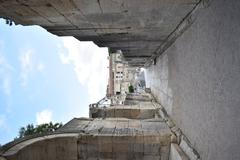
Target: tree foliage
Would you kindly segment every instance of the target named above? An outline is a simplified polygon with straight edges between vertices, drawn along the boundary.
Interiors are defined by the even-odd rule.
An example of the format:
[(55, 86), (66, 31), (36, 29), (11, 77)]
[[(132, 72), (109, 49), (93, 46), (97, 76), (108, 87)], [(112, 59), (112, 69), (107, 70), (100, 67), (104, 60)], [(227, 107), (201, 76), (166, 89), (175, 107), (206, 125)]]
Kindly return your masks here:
[(8, 19), (6, 19), (6, 24), (10, 25), (11, 27), (14, 23), (12, 20)]
[(134, 87), (131, 85), (128, 87), (129, 93), (133, 93), (134, 91)]
[(21, 138), (25, 136), (31, 135), (44, 133), (49, 132), (53, 132), (57, 130), (58, 128), (62, 127), (62, 123), (56, 123), (54, 124), (51, 122), (49, 123), (38, 125), (34, 127), (34, 125), (33, 124), (29, 124), (25, 127), (21, 127), (19, 130), (19, 138)]
[(108, 50), (109, 55), (114, 53), (114, 50), (113, 49), (109, 47)]

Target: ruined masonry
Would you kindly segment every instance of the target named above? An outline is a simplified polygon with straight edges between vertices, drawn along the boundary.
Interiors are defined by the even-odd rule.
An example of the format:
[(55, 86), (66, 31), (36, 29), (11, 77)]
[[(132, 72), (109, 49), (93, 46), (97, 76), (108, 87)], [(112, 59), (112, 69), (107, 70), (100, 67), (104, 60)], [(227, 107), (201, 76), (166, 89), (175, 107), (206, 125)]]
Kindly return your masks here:
[(154, 101), (151, 95), (146, 93), (136, 93), (132, 94), (128, 94), (125, 99), (133, 105), (114, 105), (101, 107), (90, 105), (90, 116), (95, 118), (74, 118), (66, 124), (55, 133), (22, 139), (18, 142), (11, 143), (5, 146), (2, 156), (9, 160), (86, 160), (109, 159), (150, 160), (168, 160), (169, 158), (172, 134), (170, 129), (159, 114), (159, 107)]

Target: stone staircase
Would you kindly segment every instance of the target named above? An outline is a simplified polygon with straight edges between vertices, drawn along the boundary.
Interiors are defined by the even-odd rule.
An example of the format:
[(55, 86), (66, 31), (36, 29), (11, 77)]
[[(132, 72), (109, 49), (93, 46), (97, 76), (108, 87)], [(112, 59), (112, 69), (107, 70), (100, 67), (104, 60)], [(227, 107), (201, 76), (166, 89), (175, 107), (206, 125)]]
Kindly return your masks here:
[(170, 160), (186, 160), (188, 158), (181, 150), (177, 144), (172, 144), (174, 137), (171, 129), (165, 119), (160, 116), (159, 112), (160, 108), (153, 100), (150, 94), (135, 94), (126, 96), (126, 105), (113, 105), (106, 107), (90, 107), (90, 118), (74, 118), (57, 131), (49, 134), (31, 136), (9, 143), (3, 147), (0, 153), (0, 159), (4, 157), (9, 160)]
[(123, 118), (109, 118), (103, 119), (101, 118), (99, 119), (90, 120), (74, 119), (71, 121), (60, 130), (62, 131), (81, 132), (77, 140), (77, 147), (79, 159), (141, 159), (148, 159), (157, 160), (162, 159), (167, 160), (170, 148), (171, 133), (169, 129), (165, 124), (160, 121), (144, 120), (134, 120)]

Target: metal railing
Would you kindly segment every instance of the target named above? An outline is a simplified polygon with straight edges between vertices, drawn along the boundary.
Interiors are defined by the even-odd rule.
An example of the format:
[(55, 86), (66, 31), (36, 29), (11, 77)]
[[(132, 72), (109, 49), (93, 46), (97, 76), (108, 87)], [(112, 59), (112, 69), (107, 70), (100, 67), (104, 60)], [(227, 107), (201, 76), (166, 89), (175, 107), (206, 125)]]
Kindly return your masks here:
[(105, 97), (103, 98), (99, 101), (96, 103), (90, 104), (89, 107), (92, 108), (104, 107), (108, 107), (111, 106), (111, 100), (109, 98)]

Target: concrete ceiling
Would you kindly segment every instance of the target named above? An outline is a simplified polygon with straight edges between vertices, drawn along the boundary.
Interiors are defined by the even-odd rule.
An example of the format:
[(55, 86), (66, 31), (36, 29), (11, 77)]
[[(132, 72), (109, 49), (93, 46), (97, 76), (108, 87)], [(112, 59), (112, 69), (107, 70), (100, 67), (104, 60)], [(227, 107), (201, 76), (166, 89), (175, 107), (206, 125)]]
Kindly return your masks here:
[(169, 36), (189, 13), (190, 13), (200, 0), (0, 0), (0, 17), (11, 19), (18, 24), (29, 25), (37, 24), (54, 34), (61, 36), (73, 36), (81, 41), (94, 41), (94, 43), (101, 47), (109, 47), (113, 50), (121, 50), (130, 64), (138, 66), (144, 65), (149, 58), (153, 55), (162, 44), (164, 44)]

